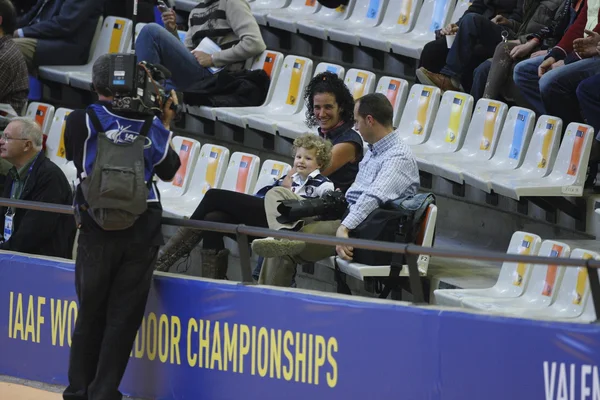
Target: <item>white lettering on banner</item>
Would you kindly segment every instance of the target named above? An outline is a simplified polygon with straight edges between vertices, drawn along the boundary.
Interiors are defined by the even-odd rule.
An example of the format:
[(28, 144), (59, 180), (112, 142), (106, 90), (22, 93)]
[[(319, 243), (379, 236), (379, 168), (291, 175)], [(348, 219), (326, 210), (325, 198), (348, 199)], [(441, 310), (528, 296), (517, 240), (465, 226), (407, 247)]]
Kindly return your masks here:
[[(543, 361), (545, 400), (600, 400), (600, 377), (597, 365), (582, 365)], [(578, 392), (578, 397), (575, 396)]]

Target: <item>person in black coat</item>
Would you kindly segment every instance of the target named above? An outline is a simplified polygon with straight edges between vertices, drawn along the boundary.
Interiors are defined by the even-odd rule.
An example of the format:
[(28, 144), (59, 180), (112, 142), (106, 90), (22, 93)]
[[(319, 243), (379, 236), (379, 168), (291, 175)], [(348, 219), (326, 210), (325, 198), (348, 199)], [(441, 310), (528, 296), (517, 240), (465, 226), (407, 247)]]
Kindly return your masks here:
[[(46, 157), (42, 149), (42, 131), (35, 121), (25, 118), (15, 118), (9, 124), (0, 137), (0, 156), (14, 165), (9, 172), (4, 186), (3, 197), (7, 198), (67, 205), (72, 205), (72, 190), (62, 170)], [(0, 249), (40, 255), (71, 258), (76, 229), (74, 218), (70, 215), (10, 207), (0, 207), (0, 219), (4, 229)]]

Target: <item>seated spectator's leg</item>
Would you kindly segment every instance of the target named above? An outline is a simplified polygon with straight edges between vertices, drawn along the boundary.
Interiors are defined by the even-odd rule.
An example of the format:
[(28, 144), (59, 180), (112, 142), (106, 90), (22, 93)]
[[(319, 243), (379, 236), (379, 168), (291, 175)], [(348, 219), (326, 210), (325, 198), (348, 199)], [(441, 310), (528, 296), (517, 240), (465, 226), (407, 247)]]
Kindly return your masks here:
[(292, 223), (282, 223), (276, 219), (282, 215), (277, 210), (279, 203), (284, 200), (303, 200), (303, 198), (285, 187), (274, 187), (266, 193), (264, 200), (264, 206), (268, 227), (275, 230), (284, 229), (294, 229), (304, 221), (296, 221)]
[(471, 94), (474, 98), (475, 103), (480, 99), (484, 97), (484, 92), (486, 87), (486, 83), (489, 78), (490, 69), (492, 68), (492, 60), (487, 60), (482, 63), (474, 70), (473, 77), (473, 82), (471, 90)]
[(484, 98), (495, 99), (499, 100), (500, 95), (507, 82), (509, 76), (512, 72), (513, 61), (510, 55), (512, 49), (518, 45), (515, 43), (501, 43), (497, 45), (492, 59), (491, 66), (483, 95)]
[(524, 60), (516, 64), (514, 69), (513, 76), (514, 82), (526, 104), (518, 104), (522, 106), (531, 108), (539, 115), (545, 114), (546, 112), (540, 93), (540, 86), (538, 72), (538, 68), (544, 59), (544, 56), (537, 57)]
[(158, 24), (152, 23), (143, 27), (136, 41), (136, 53), (139, 61), (145, 61), (152, 64), (160, 64), (167, 68), (172, 74), (171, 82), (180, 90), (184, 90), (199, 80), (211, 75), (209, 71), (200, 65), (192, 53), (183, 44), (179, 39)]
[[(425, 45), (421, 53), (419, 64), (419, 68), (424, 68), (431, 72), (438, 73), (445, 65), (445, 61), (448, 51), (447, 43), (445, 37), (440, 38), (430, 42)], [(431, 84), (426, 82), (422, 82), (418, 72), (417, 75), (422, 84)]]
[[(36, 67), (34, 61), (38, 40), (31, 38), (13, 38), (14, 42), (18, 46), (26, 61), (27, 67), (29, 74), (33, 75), (37, 75)], [(21, 110), (16, 110), (19, 112)]]
[(592, 150), (590, 157), (590, 162), (600, 162), (600, 73), (586, 79), (579, 84), (576, 92), (578, 100), (585, 122), (592, 126), (596, 134), (596, 140), (593, 141)]
[(563, 126), (567, 126), (570, 122), (580, 122), (583, 120), (576, 94), (577, 88), (582, 81), (600, 72), (600, 56), (584, 59), (558, 68), (550, 71), (543, 75), (539, 82), (541, 96), (545, 109), (548, 114), (560, 117), (563, 121)]

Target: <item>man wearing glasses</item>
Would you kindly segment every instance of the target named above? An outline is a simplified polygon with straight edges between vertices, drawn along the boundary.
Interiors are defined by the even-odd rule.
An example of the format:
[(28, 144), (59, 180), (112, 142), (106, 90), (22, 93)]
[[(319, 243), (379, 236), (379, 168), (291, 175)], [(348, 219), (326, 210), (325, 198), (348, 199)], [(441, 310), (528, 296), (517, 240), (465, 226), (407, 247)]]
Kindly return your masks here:
[[(42, 149), (42, 130), (35, 121), (25, 118), (14, 118), (8, 125), (0, 136), (0, 157), (12, 164), (4, 186), (3, 197), (8, 198), (68, 205), (72, 205), (72, 191), (64, 174), (60, 168), (46, 157)], [(41, 255), (71, 258), (76, 229), (73, 217), (69, 215), (9, 207), (0, 207), (0, 224), (3, 228), (3, 234), (1, 238), (0, 249)]]

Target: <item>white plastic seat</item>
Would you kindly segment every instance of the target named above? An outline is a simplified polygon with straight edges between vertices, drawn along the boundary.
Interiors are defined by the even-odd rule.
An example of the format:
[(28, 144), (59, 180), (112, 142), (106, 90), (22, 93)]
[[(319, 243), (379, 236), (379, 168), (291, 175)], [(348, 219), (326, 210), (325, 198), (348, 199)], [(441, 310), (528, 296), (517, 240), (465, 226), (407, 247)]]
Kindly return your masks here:
[(25, 117), (30, 118), (36, 121), (41, 128), (44, 135), (47, 135), (51, 126), (53, 122), (53, 118), (55, 113), (55, 107), (50, 104), (37, 102), (33, 102), (28, 105)]
[[(247, 69), (254, 70), (263, 69), (270, 78), (270, 85), (263, 106), (267, 104), (271, 101), (275, 88), (275, 84), (278, 78), (284, 58), (282, 53), (274, 51), (266, 50), (258, 56), (253, 59)], [(223, 107), (193, 106), (187, 105), (186, 108), (187, 112), (193, 115), (212, 120), (216, 120), (217, 110), (225, 108)]]
[(423, 0), (401, 0), (399, 5), (394, 4), (387, 8), (386, 12), (380, 25), (370, 29), (361, 29), (356, 32), (361, 46), (381, 50), (386, 52), (390, 50), (389, 37), (392, 36), (404, 34), (411, 31), (415, 23), (416, 18), (423, 3)]
[(258, 174), (260, 167), (260, 158), (252, 154), (240, 152), (236, 152), (231, 155), (227, 169), (222, 183), (220, 189), (235, 191), (240, 193), (249, 194), (251, 193), (256, 183)]
[(323, 7), (308, 19), (298, 21), (296, 25), (298, 32), (304, 34), (322, 39), (327, 40), (327, 28), (334, 24), (342, 22), (348, 19), (352, 13), (355, 4), (357, 0), (349, 0), (348, 5), (346, 6), (339, 6), (338, 8), (334, 9)]
[(436, 166), (442, 163), (454, 163), (469, 162), (472, 160), (489, 160), (492, 156), (497, 145), (499, 136), (507, 111), (507, 105), (501, 102), (487, 99), (480, 99), (477, 104), (474, 112), (463, 145), (457, 152), (446, 154), (418, 154), (417, 161), (421, 170), (432, 173), (437, 173)]
[(256, 0), (250, 4), (251, 10), (254, 17), (257, 23), (261, 25), (266, 25), (267, 19), (267, 15), (272, 11), (280, 9), (284, 9), (288, 7), (290, 3), (290, 0)]
[[(390, 265), (382, 265), (376, 266), (346, 261), (334, 256), (320, 262), (333, 269), (335, 268), (336, 257), (338, 266), (343, 273), (364, 281), (365, 278), (374, 277), (385, 277), (389, 276), (391, 267)], [(421, 231), (416, 243), (424, 247), (432, 247), (434, 236), (437, 217), (437, 206), (431, 204), (428, 209), (426, 215), (421, 224)], [(430, 259), (430, 255), (419, 255), (417, 264), (420, 276), (426, 276)], [(399, 276), (408, 276), (408, 268), (405, 264), (402, 269)]]
[[(371, 72), (363, 70), (353, 69), (347, 71), (344, 80), (344, 82), (355, 100), (365, 95), (373, 92), (375, 84), (375, 75)], [(304, 119), (297, 119), (299, 120), (279, 123), (277, 125), (277, 130), (280, 136), (291, 138), (295, 138), (306, 133), (318, 133), (316, 128), (311, 129), (307, 127)]]
[(381, 23), (387, 7), (388, 0), (357, 0), (352, 13), (347, 21), (339, 21), (327, 25), (325, 29), (325, 33), (330, 40), (334, 40), (355, 45), (359, 44), (358, 36), (356, 34), (357, 29), (364, 29), (373, 28)]
[[(247, 116), (247, 123), (248, 127), (272, 134), (276, 134), (279, 123), (299, 124), (302, 125), (305, 119), (307, 106), (306, 102), (303, 101), (303, 108), (297, 113), (289, 115), (282, 115), (269, 113), (267, 114), (257, 114)], [(338, 75), (339, 79), (343, 79), (345, 73), (345, 69), (339, 65), (327, 63), (319, 63), (315, 69), (313, 77), (323, 72), (328, 71)]]
[(289, 115), (297, 113), (302, 109), (303, 103), (303, 91), (308, 82), (312, 73), (312, 60), (304, 57), (289, 55), (284, 59), (282, 68), (277, 79), (274, 83), (273, 94), (271, 101), (262, 106), (254, 107), (234, 107), (220, 108), (216, 110), (216, 116), (219, 121), (243, 127), (247, 126), (247, 116), (257, 114), (272, 114)]
[[(545, 265), (535, 264), (532, 269), (529, 282), (522, 295), (522, 296), (514, 298), (490, 298), (484, 297), (466, 298), (462, 300), (462, 305), (466, 308), (507, 313), (518, 312), (519, 309), (542, 309), (548, 307), (554, 302), (564, 274), (566, 267), (557, 265)], [(540, 246), (539, 256), (567, 258), (570, 253), (570, 247), (566, 244), (561, 242), (550, 240), (544, 240)]]
[[(502, 265), (498, 278), (494, 286), (489, 288), (477, 289), (438, 289), (434, 291), (435, 304), (447, 306), (461, 307), (463, 299), (482, 297), (485, 298), (516, 298), (522, 295), (529, 282), (533, 266), (529, 263), (518, 263), (505, 261)], [(542, 240), (539, 236), (534, 234), (520, 231), (515, 231), (512, 236), (506, 254), (529, 255), (534, 256), (538, 254)], [(551, 246), (547, 246), (548, 251), (547, 255), (550, 255)]]
[(411, 89), (403, 111), (398, 130), (401, 138), (409, 145), (416, 145), (427, 141), (429, 137), (435, 116), (438, 110), (440, 102), (441, 92), (439, 88), (432, 86), (427, 86), (419, 84), (414, 84)]
[(266, 16), (266, 21), (269, 26), (295, 33), (297, 29), (296, 26), (296, 22), (305, 18), (310, 18), (311, 15), (316, 13), (321, 9), (321, 4), (316, 1), (318, 0), (292, 0), (288, 8), (272, 11)]
[(288, 173), (292, 166), (284, 162), (269, 159), (263, 162), (262, 166), (252, 193), (256, 194), (260, 190), (265, 187), (273, 185), (277, 180)]
[(193, 171), (187, 192), (183, 196), (177, 197), (171, 197), (163, 199), (162, 203), (165, 214), (188, 218), (190, 217), (200, 203), (205, 193), (212, 188), (220, 188), (229, 160), (229, 151), (226, 147), (210, 144), (206, 144), (201, 147), (200, 155)]
[(396, 128), (400, 125), (401, 110), (404, 110), (409, 89), (409, 85), (407, 81), (403, 79), (387, 76), (383, 76), (378, 81), (375, 92), (383, 94), (386, 96), (392, 105), (393, 109), (393, 127)]
[(46, 153), (48, 158), (53, 162), (59, 166), (67, 164), (64, 140), (64, 134), (65, 124), (67, 117), (72, 111), (71, 109), (63, 108), (58, 108), (54, 114), (48, 133), (48, 136), (46, 142)]
[(589, 159), (592, 141), (594, 137), (594, 131), (591, 126), (577, 123), (570, 123), (563, 138), (551, 173), (543, 178), (529, 178), (499, 182), (494, 182), (493, 187), (496, 192), (518, 200), (523, 196), (582, 196), (586, 173), (586, 169)]
[(535, 122), (535, 113), (531, 110), (519, 107), (511, 107), (506, 118), (498, 139), (498, 143), (492, 156), (488, 159), (485, 153), (478, 152), (473, 154), (470, 158), (465, 158), (457, 159), (449, 163), (445, 162), (436, 164), (435, 169), (435, 174), (439, 176), (455, 182), (462, 183), (464, 179), (463, 173), (473, 171), (478, 171), (495, 166), (505, 166), (509, 168), (514, 169), (521, 165), (523, 161), (525, 152), (529, 143)]
[(178, 152), (181, 163), (181, 165), (172, 181), (169, 182), (159, 181), (157, 185), (162, 198), (183, 196), (188, 189), (195, 166), (200, 152), (201, 146), (198, 141), (191, 138), (181, 136), (177, 136), (172, 139), (173, 147)]
[(455, 152), (462, 147), (471, 118), (473, 109), (474, 100), (472, 96), (465, 93), (450, 91), (446, 91), (442, 97), (428, 140), (411, 146), (413, 153), (418, 159), (433, 154), (446, 154)]
[[(548, 160), (554, 160), (558, 149), (558, 143), (560, 139), (560, 133), (562, 130), (562, 121), (558, 118), (544, 115), (539, 118), (527, 148), (523, 148), (519, 154), (519, 159), (524, 155), (522, 164), (519, 166), (514, 158), (506, 160), (498, 150), (492, 159), (491, 162), (485, 169), (482, 168), (477, 170), (463, 171), (463, 178), (465, 183), (477, 187), (486, 192), (490, 193), (493, 187), (495, 181), (501, 182), (508, 179), (513, 179), (519, 176), (531, 178), (538, 176), (540, 178), (550, 171), (548, 168)], [(499, 157), (502, 159), (497, 163), (493, 162)]]
[(90, 90), (92, 70), (93, 65), (97, 58), (105, 54), (122, 53), (127, 51), (127, 48), (131, 41), (131, 36), (132, 22), (128, 19), (117, 17), (107, 17), (103, 22), (99, 36), (88, 63), (84, 65), (54, 66), (41, 66), (39, 69), (39, 74), (41, 78), (50, 80), (87, 90)]

